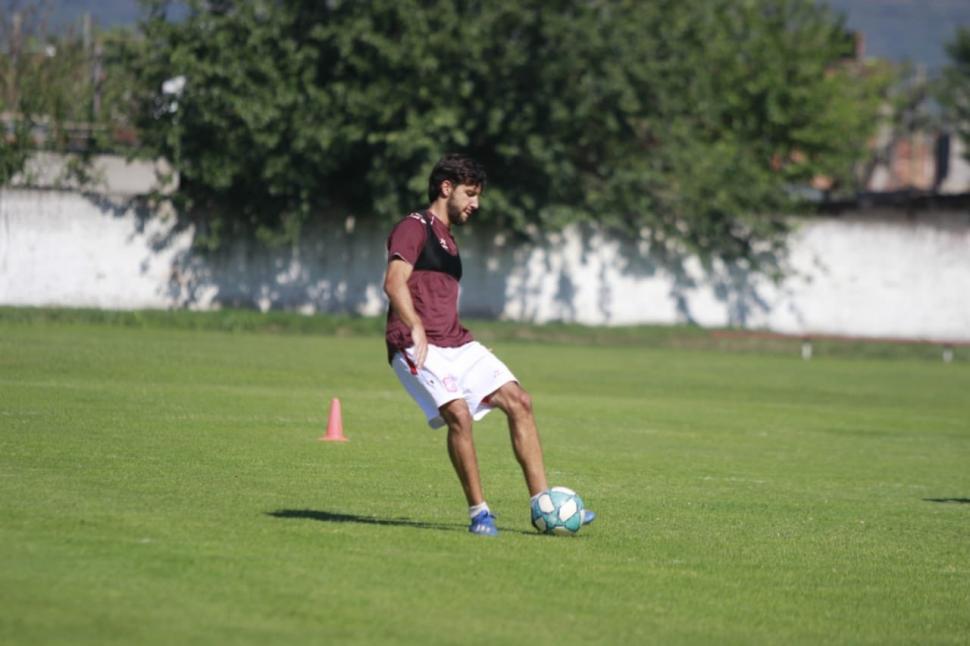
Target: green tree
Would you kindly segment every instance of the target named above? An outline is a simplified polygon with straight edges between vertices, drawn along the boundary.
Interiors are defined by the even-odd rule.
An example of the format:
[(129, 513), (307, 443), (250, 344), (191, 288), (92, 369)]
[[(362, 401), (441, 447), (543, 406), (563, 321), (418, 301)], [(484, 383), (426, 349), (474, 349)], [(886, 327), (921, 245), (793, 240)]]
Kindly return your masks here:
[(0, 9), (0, 185), (6, 185), (14, 175), (22, 171), (32, 146), (33, 126), (31, 112), (38, 98), (36, 92), (39, 88), (30, 87), (30, 82), (37, 76), (35, 69), (42, 67), (46, 53), (39, 45), (36, 35), (40, 19), (37, 7), (22, 7), (17, 3), (4, 2)]
[(131, 66), (124, 54), (134, 48), (135, 38), (132, 32), (121, 29), (101, 34), (90, 28), (84, 33), (69, 29), (61, 33), (49, 33), (41, 3), (0, 2), (4, 5), (0, 14), (0, 133), (0, 184), (6, 184), (23, 169), (30, 152), (42, 149), (72, 154), (69, 166), (76, 180), (86, 178), (88, 156), (93, 152), (119, 150), (119, 131), (127, 128), (128, 143), (132, 143), (133, 127), (129, 117), (133, 114)]
[(142, 56), (135, 61), (136, 76), (146, 81), (141, 97), (140, 125), (147, 152), (173, 159), (180, 176), (179, 199), (214, 245), (225, 230), (254, 230), (267, 239), (294, 237), (306, 221), (348, 213), (391, 221), (422, 202), (428, 168), (444, 151), (461, 150), (482, 158), (492, 178), (483, 218), (522, 234), (575, 221), (596, 220), (608, 228), (648, 238), (656, 247), (728, 259), (756, 260), (758, 249), (781, 245), (786, 229), (784, 214), (797, 206), (796, 187), (822, 174), (851, 189), (854, 167), (875, 124), (881, 80), (847, 63), (853, 45), (840, 21), (812, 0), (565, 0), (554, 5), (538, 0), (429, 0), (188, 2), (188, 15), (176, 21), (167, 19), (168, 2), (148, 2)]
[(958, 29), (953, 39), (945, 47), (950, 60), (942, 75), (940, 96), (941, 104), (946, 108), (948, 119), (965, 145), (965, 156), (970, 161), (970, 28), (965, 27)]

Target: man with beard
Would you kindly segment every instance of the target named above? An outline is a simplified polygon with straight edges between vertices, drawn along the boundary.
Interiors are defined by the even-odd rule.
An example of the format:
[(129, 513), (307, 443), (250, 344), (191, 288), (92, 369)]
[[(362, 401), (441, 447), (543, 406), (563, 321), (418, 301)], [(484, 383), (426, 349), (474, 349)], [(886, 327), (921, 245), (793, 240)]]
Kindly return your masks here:
[[(491, 537), (497, 534), (495, 518), (484, 498), (472, 430), (473, 424), (496, 407), (507, 415), (514, 454), (522, 469), (530, 495), (534, 499), (548, 489), (541, 446), (530, 397), (504, 363), (474, 339), (458, 317), (459, 282), (463, 270), (451, 228), (465, 224), (476, 212), (486, 183), (486, 173), (474, 159), (450, 153), (434, 166), (429, 179), (429, 208), (408, 215), (394, 227), (387, 241), (388, 261), (383, 289), (390, 300), (386, 329), (388, 359), (403, 386), (422, 409), (431, 428), (447, 427), (447, 449), (469, 505), (470, 532)], [(594, 512), (584, 511), (583, 524), (593, 521)]]

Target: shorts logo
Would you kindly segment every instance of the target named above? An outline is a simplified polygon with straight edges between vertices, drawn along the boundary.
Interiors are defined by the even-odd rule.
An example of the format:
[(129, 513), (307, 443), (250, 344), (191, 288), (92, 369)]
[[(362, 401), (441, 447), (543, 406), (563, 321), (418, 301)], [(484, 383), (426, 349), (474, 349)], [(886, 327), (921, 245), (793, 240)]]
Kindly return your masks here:
[(452, 376), (448, 376), (441, 380), (446, 389), (450, 392), (457, 392), (458, 388), (456, 379)]
[(447, 243), (443, 238), (439, 238), (439, 243), (440, 245), (444, 250), (449, 251), (449, 248)]

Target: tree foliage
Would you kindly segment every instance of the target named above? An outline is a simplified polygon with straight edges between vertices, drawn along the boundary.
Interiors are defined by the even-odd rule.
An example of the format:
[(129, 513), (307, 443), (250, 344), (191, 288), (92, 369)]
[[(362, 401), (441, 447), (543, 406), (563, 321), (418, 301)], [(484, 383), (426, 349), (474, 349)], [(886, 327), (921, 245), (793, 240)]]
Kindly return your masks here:
[(86, 34), (72, 28), (57, 32), (48, 29), (43, 5), (38, 2), (19, 2), (15, 0), (0, 0), (0, 150), (0, 185), (6, 184), (16, 175), (24, 170), (26, 160), (33, 150), (42, 149), (75, 154), (69, 168), (81, 179), (85, 173), (84, 157), (94, 152), (117, 150), (119, 146), (119, 129), (128, 128), (128, 138), (134, 137), (130, 121), (133, 80), (129, 75), (130, 66), (115, 55), (134, 35), (122, 30), (100, 33), (90, 28)]
[(957, 30), (953, 39), (945, 47), (951, 63), (943, 71), (940, 96), (942, 104), (946, 107), (949, 119), (966, 147), (965, 157), (970, 161), (970, 28), (963, 27)]
[(296, 236), (304, 223), (342, 213), (391, 221), (421, 203), (430, 166), (446, 151), (465, 151), (483, 160), (491, 179), (481, 217), (520, 233), (586, 220), (706, 257), (752, 258), (759, 243), (779, 243), (799, 186), (822, 174), (847, 187), (875, 123), (881, 80), (846, 64), (853, 46), (841, 22), (813, 0), (568, 0), (552, 4), (536, 0), (376, 0), (188, 2), (188, 14), (177, 21), (167, 19), (168, 2), (153, 0), (142, 25), (145, 38), (134, 68), (143, 81), (140, 125), (147, 152), (173, 159), (180, 176), (179, 197), (214, 242), (228, 229), (254, 230), (269, 238)]

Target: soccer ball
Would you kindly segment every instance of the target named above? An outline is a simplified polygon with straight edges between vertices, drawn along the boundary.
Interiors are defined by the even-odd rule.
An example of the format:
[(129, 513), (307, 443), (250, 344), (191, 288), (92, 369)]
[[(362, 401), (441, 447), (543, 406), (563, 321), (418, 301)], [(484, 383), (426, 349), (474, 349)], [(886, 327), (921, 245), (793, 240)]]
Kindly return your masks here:
[(576, 492), (565, 487), (554, 487), (543, 492), (531, 503), (531, 521), (533, 525), (540, 533), (562, 535), (574, 535), (582, 528), (583, 501)]

